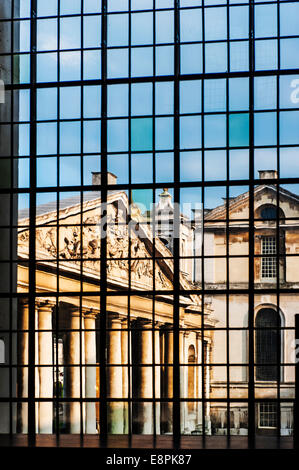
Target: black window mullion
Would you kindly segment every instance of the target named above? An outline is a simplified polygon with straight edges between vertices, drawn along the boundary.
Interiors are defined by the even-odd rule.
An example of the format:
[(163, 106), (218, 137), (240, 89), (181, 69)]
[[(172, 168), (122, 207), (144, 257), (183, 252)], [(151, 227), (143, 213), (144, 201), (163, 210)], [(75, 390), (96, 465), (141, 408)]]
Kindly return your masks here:
[(107, 438), (107, 388), (106, 365), (107, 359), (106, 355), (107, 351), (106, 346), (107, 310), (106, 298), (107, 288), (107, 243), (105, 217), (107, 213), (107, 185), (108, 181), (107, 172), (107, 0), (102, 0), (102, 41), (101, 60), (102, 76), (101, 99), (101, 218), (101, 249), (100, 272), (100, 365), (100, 440), (104, 443)]
[(250, 146), (249, 153), (249, 292), (248, 298), (249, 316), (248, 320), (249, 332), (249, 339), (248, 352), (249, 360), (248, 393), (248, 444), (250, 448), (255, 448), (255, 393), (254, 340), (254, 251), (254, 71), (255, 67), (254, 40), (254, 0), (250, 0), (249, 5), (249, 81), (249, 142)]
[(180, 332), (179, 328), (180, 324), (180, 297), (179, 293), (180, 285), (180, 214), (179, 206), (180, 202), (180, 188), (179, 184), (180, 178), (180, 141), (179, 137), (180, 125), (179, 109), (180, 65), (180, 25), (179, 8), (180, 4), (179, 0), (175, 0), (174, 19), (174, 33), (175, 37), (174, 54), (174, 111), (174, 200), (174, 232), (173, 247), (174, 261), (173, 284), (174, 294), (173, 298), (174, 302), (173, 313), (173, 438), (175, 447), (179, 447), (180, 439), (180, 367), (179, 362)]
[(37, 7), (37, 0), (31, 0), (31, 7), (30, 32), (31, 35), (30, 42), (30, 198), (29, 221), (29, 257), (30, 261), (29, 266), (29, 334), (28, 379), (28, 438), (31, 445), (35, 443), (36, 424), (35, 411), (35, 351), (36, 347), (35, 340), (35, 314), (36, 276), (35, 272), (36, 268), (36, 253), (35, 249), (36, 235), (35, 218), (36, 220), (36, 59), (37, 27), (36, 17)]

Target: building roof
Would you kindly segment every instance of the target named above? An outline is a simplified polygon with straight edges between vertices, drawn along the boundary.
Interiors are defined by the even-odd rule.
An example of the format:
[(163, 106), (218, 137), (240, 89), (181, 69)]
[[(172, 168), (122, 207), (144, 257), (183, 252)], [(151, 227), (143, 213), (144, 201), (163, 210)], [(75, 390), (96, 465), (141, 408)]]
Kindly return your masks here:
[[(67, 208), (77, 206), (81, 201), (81, 197), (79, 192), (71, 197), (60, 199), (59, 204), (59, 210), (63, 210)], [(57, 211), (57, 201), (52, 201), (37, 206), (36, 211), (36, 215), (38, 216)], [(83, 203), (101, 198), (101, 191), (94, 191), (86, 192), (86, 190), (83, 194)], [(19, 219), (24, 219), (29, 218), (29, 208), (24, 209), (20, 209), (18, 213)], [(115, 191), (109, 191), (109, 195), (119, 193), (124, 191), (119, 191), (113, 190)]]

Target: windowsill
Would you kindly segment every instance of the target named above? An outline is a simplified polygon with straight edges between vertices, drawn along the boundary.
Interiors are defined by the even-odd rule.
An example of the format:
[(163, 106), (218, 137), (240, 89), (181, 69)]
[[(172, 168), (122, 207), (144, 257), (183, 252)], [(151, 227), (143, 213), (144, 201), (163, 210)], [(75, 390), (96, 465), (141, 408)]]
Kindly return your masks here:
[[(99, 435), (84, 435), (82, 439), (77, 435), (61, 435), (58, 441), (55, 435), (37, 435), (35, 443), (29, 442), (28, 436), (24, 435), (15, 435), (11, 439), (9, 435), (0, 435), (0, 447), (23, 447), (66, 448), (75, 448), (79, 447), (83, 448), (122, 449), (130, 448), (143, 449), (174, 449), (173, 437), (169, 435), (160, 435), (155, 438), (151, 435), (134, 435), (131, 437), (124, 435), (110, 435), (105, 443), (101, 443)], [(202, 436), (182, 435), (179, 447), (181, 449), (199, 450), (204, 449), (241, 449), (245, 450), (249, 448), (248, 436), (230, 436), (230, 439), (226, 436)], [(278, 443), (277, 436), (256, 436), (255, 445), (255, 449), (293, 449), (293, 436), (281, 436)]]

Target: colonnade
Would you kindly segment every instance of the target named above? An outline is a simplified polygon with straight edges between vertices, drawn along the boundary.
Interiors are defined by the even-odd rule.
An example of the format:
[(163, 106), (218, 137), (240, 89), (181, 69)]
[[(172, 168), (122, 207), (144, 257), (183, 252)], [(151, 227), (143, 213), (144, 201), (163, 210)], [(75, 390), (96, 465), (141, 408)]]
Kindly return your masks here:
[[(155, 322), (153, 335), (152, 323), (148, 320), (141, 318), (131, 321), (129, 332), (127, 317), (109, 312), (106, 335), (107, 357), (107, 413), (109, 434), (123, 434), (129, 431), (129, 411), (128, 396), (132, 397), (131, 429), (134, 434), (172, 433), (172, 407), (173, 389), (173, 336), (172, 325)], [(96, 400), (99, 396), (97, 377), (97, 363), (96, 312), (82, 308), (82, 316), (78, 306), (68, 305), (69, 312), (64, 344), (64, 398), (74, 399), (65, 404), (65, 415), (68, 433), (80, 433), (82, 420), (83, 432), (87, 434), (97, 434), (97, 419)], [(54, 302), (41, 300), (36, 303), (36, 354), (35, 397), (49, 401), (36, 401), (36, 432), (49, 434), (53, 433), (53, 403), (55, 358), (53, 352), (52, 321)], [(190, 336), (197, 352), (196, 363), (201, 363), (201, 333), (180, 331), (180, 363), (187, 364), (180, 369), (180, 394), (182, 399), (200, 398), (202, 394), (202, 366), (188, 367), (188, 348), (190, 344)], [(190, 430), (190, 409), (192, 426), (200, 426), (202, 419), (201, 404), (197, 401), (189, 410), (187, 402), (181, 401), (181, 433)], [(18, 396), (25, 399), (28, 395), (28, 370), (26, 366), (19, 369), (18, 384)], [(28, 365), (28, 333), (20, 333), (18, 360), (20, 365)], [(18, 431), (24, 433), (28, 432), (27, 403), (20, 403), (18, 415)], [(19, 317), (21, 322), (20, 328), (28, 330), (29, 305), (23, 304)], [(80, 397), (89, 400), (80, 405)]]

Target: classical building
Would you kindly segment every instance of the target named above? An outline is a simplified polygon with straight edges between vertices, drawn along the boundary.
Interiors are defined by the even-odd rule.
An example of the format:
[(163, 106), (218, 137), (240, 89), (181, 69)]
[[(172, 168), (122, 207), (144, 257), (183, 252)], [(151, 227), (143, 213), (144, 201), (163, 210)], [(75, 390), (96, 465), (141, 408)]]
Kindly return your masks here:
[[(183, 276), (193, 282), (195, 287), (201, 290), (203, 285), (209, 293), (204, 297), (213, 312), (216, 326), (212, 336), (210, 366), (210, 385), (209, 396), (211, 400), (210, 418), (213, 434), (227, 434), (228, 421), (226, 399), (231, 397), (229, 424), (231, 434), (248, 434), (248, 370), (249, 357), (248, 348), (248, 292), (242, 295), (238, 290), (247, 291), (249, 284), (249, 193), (245, 192), (212, 209), (196, 209), (192, 221), (181, 213), (180, 236), (181, 269)], [(255, 332), (254, 336), (255, 352), (255, 398), (260, 401), (256, 404), (256, 419), (257, 433), (267, 433), (276, 432), (279, 421), (282, 435), (292, 434), (293, 422), (294, 375), (292, 342), (294, 338), (294, 316), (298, 311), (298, 297), (289, 290), (298, 287), (299, 279), (296, 254), (299, 249), (299, 196), (281, 187), (278, 192), (275, 184), (268, 184), (266, 179), (277, 179), (277, 171), (260, 171), (260, 183), (254, 190), (254, 287), (261, 290), (275, 289), (278, 282), (281, 289), (288, 289), (288, 293), (281, 293), (278, 301), (276, 293), (256, 294), (254, 301)], [(173, 222), (173, 204), (169, 192), (164, 190), (154, 211), (160, 238), (172, 250), (173, 233), (169, 219)], [(279, 417), (275, 399), (279, 393), (282, 400)], [(228, 296), (216, 292), (228, 288), (233, 292)], [(230, 328), (228, 340), (226, 327)], [(229, 385), (227, 366), (229, 364)]]
[[(36, 366), (36, 399), (44, 399), (36, 404), (36, 431), (40, 433), (52, 433), (57, 421), (53, 401), (58, 388), (60, 396), (59, 425), (63, 432), (80, 433), (80, 417), (83, 416), (83, 432), (92, 434), (100, 431), (101, 419), (97, 400), (100, 396), (99, 362), (100, 336), (100, 260), (101, 246), (100, 227), (102, 214), (101, 195), (96, 190), (85, 194), (81, 202), (79, 196), (60, 200), (58, 211), (56, 202), (38, 206), (36, 220)], [(108, 403), (108, 432), (117, 434), (128, 433), (129, 409), (128, 398), (138, 399), (131, 407), (132, 433), (148, 434), (172, 432), (172, 403), (166, 400), (172, 399), (173, 379), (173, 302), (170, 294), (173, 284), (173, 264), (171, 251), (158, 236), (154, 235), (136, 205), (131, 215), (133, 223), (128, 224), (128, 198), (126, 193), (118, 190), (109, 192), (107, 204), (107, 364), (107, 391), (109, 399), (117, 399)], [(180, 297), (180, 327), (188, 330), (180, 332), (181, 395), (185, 400), (201, 398), (202, 390), (201, 353), (205, 352), (205, 362), (209, 361), (212, 330), (201, 336), (202, 303), (200, 296), (187, 294)], [(19, 213), (18, 248), (18, 292), (28, 293), (29, 222), (27, 209)], [(202, 432), (202, 409), (199, 402), (181, 404), (181, 429), (183, 433)], [(18, 364), (28, 364), (28, 334), (19, 332), (17, 347)], [(17, 397), (27, 398), (28, 372), (26, 367), (20, 367), (17, 379)], [(16, 431), (26, 433), (28, 424), (26, 403), (18, 403)], [(18, 329), (28, 330), (28, 303), (24, 301), (18, 304)], [(189, 290), (193, 287), (187, 277), (180, 273), (181, 290)], [(206, 324), (214, 327), (211, 308), (207, 305), (204, 310)], [(205, 370), (205, 395), (209, 398), (210, 388), (208, 366)], [(206, 409), (206, 426), (209, 431), (209, 405)], [(154, 297), (146, 293), (154, 289), (161, 292)], [(94, 173), (94, 184), (99, 185), (100, 175)], [(138, 294), (126, 296), (129, 287)], [(110, 182), (116, 183), (115, 175), (109, 174)], [(158, 399), (154, 406), (150, 399)], [(76, 297), (76, 292), (84, 295)]]
[[(238, 294), (238, 289), (249, 289), (249, 193), (246, 192), (205, 213), (204, 218), (204, 241), (201, 230), (195, 231), (195, 255), (201, 255), (203, 245), (206, 258), (204, 264), (204, 286), (213, 292), (209, 297), (214, 316), (218, 321), (212, 347), (211, 398), (227, 399), (227, 369), (219, 364), (230, 363), (230, 375), (229, 392), (232, 399), (248, 399), (248, 320), (248, 295)], [(257, 432), (262, 433), (276, 432), (276, 428), (280, 422), (281, 433), (285, 435), (292, 433), (293, 422), (294, 376), (292, 339), (294, 339), (294, 329), (295, 315), (298, 311), (298, 298), (296, 294), (281, 292), (278, 301), (276, 293), (256, 294), (254, 300), (255, 332), (254, 336), (255, 354), (255, 397), (260, 400), (256, 407), (256, 420)], [(291, 290), (298, 287), (299, 277), (296, 254), (299, 249), (299, 196), (281, 187), (278, 192), (275, 184), (268, 184), (266, 179), (276, 179), (277, 175), (275, 171), (260, 171), (260, 184), (254, 188), (254, 289), (275, 289), (278, 282), (281, 289)], [(230, 434), (246, 434), (248, 425), (248, 410), (247, 405), (231, 401), (230, 408)], [(227, 409), (225, 401), (223, 405), (211, 404), (211, 418), (213, 433), (227, 434)], [(202, 285), (202, 266), (199, 258), (195, 270), (195, 281), (198, 286)], [(217, 294), (217, 290), (227, 287), (234, 290), (227, 303), (226, 295)], [(282, 400), (279, 417), (276, 403), (270, 400), (276, 399), (279, 393)], [(227, 327), (233, 328), (229, 333), (229, 349), (227, 345), (226, 332), (219, 329)], [(227, 270), (226, 261), (229, 254), (229, 265)]]

